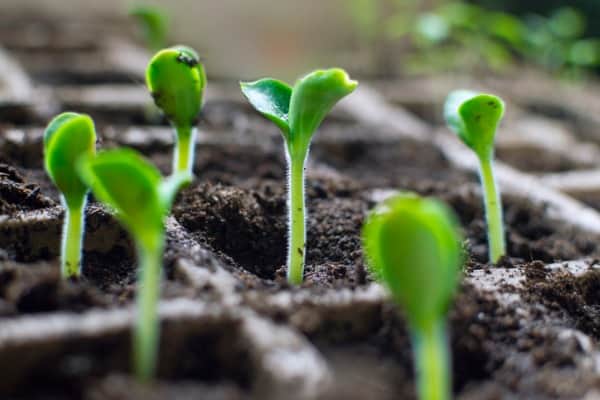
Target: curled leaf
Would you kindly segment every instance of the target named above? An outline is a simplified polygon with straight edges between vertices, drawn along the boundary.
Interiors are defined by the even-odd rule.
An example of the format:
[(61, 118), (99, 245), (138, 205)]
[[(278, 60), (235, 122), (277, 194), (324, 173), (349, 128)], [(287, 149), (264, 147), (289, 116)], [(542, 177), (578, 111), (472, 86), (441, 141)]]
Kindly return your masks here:
[(369, 217), (363, 229), (363, 237), (364, 249), (369, 261), (369, 265), (390, 290), (396, 301), (404, 308), (411, 323), (422, 329), (426, 329), (443, 317), (457, 285), (463, 260), (460, 235), (457, 220), (453, 212), (444, 204), (434, 199), (422, 198), (414, 194), (402, 194), (391, 198), (376, 207)]
[(206, 77), (204, 69), (196, 52), (191, 48), (184, 46), (176, 46), (159, 51), (151, 60), (146, 70), (146, 81), (148, 89), (152, 95), (156, 104), (165, 114), (176, 127), (188, 127), (193, 126), (202, 106), (203, 93), (206, 85)]
[(76, 170), (76, 162), (80, 157), (95, 154), (96, 133), (92, 119), (88, 115), (66, 112), (55, 117), (49, 124), (44, 133), (45, 168), (51, 178), (63, 195), (67, 203), (71, 205), (76, 205), (83, 201), (84, 197), (88, 190), (87, 186), (80, 178)]
[(354, 91), (358, 84), (356, 81), (350, 79), (348, 75), (344, 70), (337, 68), (323, 70), (317, 70), (298, 80), (293, 89), (289, 109), (289, 124), (291, 132), (291, 141), (301, 146), (308, 146), (312, 136), (323, 120), (337, 102)]
[(460, 138), (469, 147), (481, 158), (488, 159), (493, 155), (494, 143), (497, 127), (504, 114), (504, 103), (499, 97), (489, 94), (479, 94), (474, 92), (463, 90), (458, 90), (450, 94), (445, 102), (444, 113), (447, 124)]

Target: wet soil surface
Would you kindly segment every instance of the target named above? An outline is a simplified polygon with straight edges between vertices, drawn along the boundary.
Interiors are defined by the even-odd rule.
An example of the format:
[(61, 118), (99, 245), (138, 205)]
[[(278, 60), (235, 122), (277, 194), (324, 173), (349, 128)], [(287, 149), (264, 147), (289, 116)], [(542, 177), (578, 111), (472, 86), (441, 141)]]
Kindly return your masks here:
[[(281, 140), (274, 129), (237, 105), (228, 110), (223, 104), (206, 108), (204, 126), (216, 131), (198, 144), (194, 171), (198, 179), (178, 196), (173, 207), (165, 257), (163, 299), (210, 299), (205, 290), (191, 284), (177, 274), (177, 260), (196, 257), (198, 245), (206, 258), (198, 266), (217, 265), (235, 279), (234, 292), (242, 296), (242, 303), (260, 316), (301, 334), (321, 354), (335, 377), (333, 387), (321, 399), (414, 399), (410, 339), (401, 313), (384, 298), (366, 301), (358, 295), (376, 286), (367, 271), (361, 249), (360, 230), (365, 217), (383, 189), (408, 190), (443, 199), (457, 212), (464, 228), (469, 259), (465, 272), (466, 278), (449, 314), (456, 395), (464, 399), (562, 399), (581, 398), (600, 384), (590, 361), (600, 334), (600, 274), (592, 269), (579, 276), (547, 270), (547, 263), (600, 257), (600, 238), (548, 218), (544, 209), (512, 195), (503, 198), (509, 255), (496, 267), (487, 264), (487, 243), (481, 198), (476, 175), (455, 170), (438, 150), (427, 144), (346, 122), (328, 121), (315, 139), (308, 166), (306, 187), (308, 219), (306, 282), (299, 289), (285, 284), (286, 234), (286, 169)], [(82, 279), (71, 281), (60, 280), (57, 257), (62, 216), (58, 194), (44, 173), (40, 162), (41, 140), (33, 140), (21, 146), (0, 146), (0, 322), (19, 318), (118, 309), (131, 305), (136, 291), (135, 255), (128, 235), (105, 209), (90, 199), (87, 215), (87, 231)], [(185, 331), (180, 361), (161, 370), (161, 380), (152, 394), (127, 377), (128, 336), (121, 334), (75, 343), (74, 350), (58, 347), (50, 360), (62, 360), (59, 368), (44, 377), (38, 365), (5, 388), (15, 398), (38, 398), (47, 394), (56, 398), (155, 398), (191, 395), (208, 399), (249, 399), (254, 377), (245, 368), (249, 362), (235, 333), (240, 327), (230, 322), (203, 333)], [(170, 172), (171, 146), (148, 142), (137, 145), (164, 173)], [(507, 274), (491, 288), (484, 285), (486, 271), (497, 268)], [(119, 135), (101, 135), (101, 147), (120, 145)], [(331, 298), (346, 292), (350, 305), (340, 311)], [(45, 251), (33, 250), (34, 244), (23, 237), (44, 238)], [(275, 299), (306, 296), (296, 307)], [(125, 346), (119, 357), (103, 354), (111, 346)], [(37, 379), (35, 388), (22, 384), (26, 378)], [(122, 129), (100, 124), (102, 133)], [(510, 274), (524, 275), (523, 282), (516, 284)], [(44, 343), (24, 347), (28, 355)], [(518, 296), (517, 301), (505, 301), (503, 295)]]

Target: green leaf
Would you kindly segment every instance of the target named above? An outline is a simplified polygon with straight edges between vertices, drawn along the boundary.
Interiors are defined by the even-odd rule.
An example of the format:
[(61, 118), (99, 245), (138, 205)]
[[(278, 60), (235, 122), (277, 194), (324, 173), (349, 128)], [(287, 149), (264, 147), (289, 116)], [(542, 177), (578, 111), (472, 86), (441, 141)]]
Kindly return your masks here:
[(95, 154), (96, 135), (93, 121), (88, 115), (66, 112), (55, 117), (49, 124), (44, 133), (44, 147), (45, 167), (48, 174), (63, 195), (69, 207), (76, 206), (82, 202), (88, 188), (78, 175), (76, 169), (76, 162), (82, 156)]
[(350, 80), (348, 74), (342, 69), (334, 68), (325, 70), (317, 70), (298, 80), (293, 89), (289, 108), (290, 146), (300, 151), (305, 150), (317, 128), (336, 103), (344, 97), (354, 91), (358, 84), (356, 81)]
[(389, 199), (377, 207), (370, 215), (363, 229), (363, 237), (364, 249), (371, 267), (389, 289), (395, 299), (405, 310), (408, 318), (412, 325), (420, 329), (427, 329), (446, 314), (448, 306), (457, 286), (463, 261), (462, 245), (456, 216), (445, 204), (433, 199), (422, 198), (413, 194), (402, 194)]
[(526, 28), (523, 22), (517, 17), (507, 13), (501, 12), (496, 12), (488, 11), (484, 17), (485, 24), (484, 29), (492, 35), (505, 41), (517, 49), (522, 49), (525, 40), (526, 32)]
[(168, 18), (166, 12), (160, 7), (145, 5), (135, 5), (129, 11), (129, 15), (136, 18), (138, 20), (148, 47), (151, 51), (156, 51), (162, 48), (166, 45), (168, 29)]
[(382, 271), (383, 262), (380, 255), (380, 243), (381, 239), (380, 235), (381, 229), (378, 229), (388, 216), (390, 210), (390, 206), (393, 205), (394, 200), (398, 195), (407, 198), (419, 198), (415, 192), (401, 192), (386, 200), (381, 203), (371, 211), (366, 222), (363, 227), (362, 237), (363, 241), (362, 244), (369, 269), (376, 279), (384, 283), (383, 269)]
[(572, 7), (561, 7), (554, 12), (549, 21), (548, 24), (552, 32), (560, 38), (565, 38), (574, 39), (579, 37), (584, 33), (586, 25), (585, 17), (576, 9)]
[(43, 140), (45, 148), (47, 147), (50, 140), (54, 136), (57, 131), (63, 127), (65, 123), (78, 117), (82, 115), (74, 112), (63, 112), (52, 119), (47, 126), (44, 132)]
[(569, 50), (569, 61), (577, 66), (592, 67), (600, 65), (600, 39), (585, 39), (576, 41), (572, 44)]
[(474, 92), (463, 90), (459, 90), (454, 92), (450, 93), (445, 103), (444, 112), (446, 121), (449, 128), (455, 132), (467, 146), (469, 146), (481, 159), (490, 159), (493, 155), (494, 143), (497, 127), (504, 114), (504, 103), (499, 97), (489, 94), (479, 94)]
[(292, 95), (292, 88), (284, 82), (269, 78), (265, 78), (254, 82), (240, 82), (242, 92), (252, 106), (264, 116), (273, 122), (279, 127), (286, 138), (289, 137), (288, 113), (289, 113), (290, 100)]
[(151, 60), (146, 70), (146, 81), (148, 89), (152, 95), (156, 104), (165, 114), (176, 127), (189, 127), (194, 125), (202, 105), (203, 94), (206, 84), (206, 77), (203, 65), (199, 61), (199, 57), (193, 49), (183, 46), (177, 46), (159, 51)]
[(83, 159), (78, 163), (78, 170), (82, 178), (91, 188), (96, 198), (111, 207), (116, 213), (117, 218), (143, 243), (154, 240), (157, 232), (161, 232), (163, 228), (163, 219), (166, 213), (159, 189), (161, 182), (160, 172), (149, 162), (136, 152), (130, 149), (117, 149), (100, 152), (96, 157)]

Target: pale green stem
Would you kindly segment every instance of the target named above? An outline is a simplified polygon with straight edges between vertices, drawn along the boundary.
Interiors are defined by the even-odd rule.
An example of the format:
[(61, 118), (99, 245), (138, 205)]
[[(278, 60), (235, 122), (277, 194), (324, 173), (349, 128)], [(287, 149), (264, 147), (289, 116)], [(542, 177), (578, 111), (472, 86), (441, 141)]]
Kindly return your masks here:
[(412, 338), (414, 348), (415, 368), (418, 392), (420, 400), (451, 400), (451, 368), (445, 321), (441, 320), (431, 325), (427, 330), (419, 331), (413, 329)]
[(192, 174), (193, 167), (195, 146), (196, 130), (193, 126), (182, 126), (180, 127), (176, 127), (176, 141), (173, 160), (173, 173), (186, 171)]
[(160, 295), (160, 283), (162, 267), (163, 243), (163, 234), (157, 234), (153, 243), (142, 244), (138, 242), (137, 251), (139, 261), (138, 274), (139, 286), (137, 290), (137, 315), (133, 346), (134, 350), (134, 367), (137, 378), (142, 381), (149, 381), (154, 377), (156, 368), (159, 343), (159, 335), (158, 302)]
[(502, 205), (494, 174), (492, 157), (488, 158), (480, 158), (480, 175), (484, 193), (484, 199), (485, 211), (488, 233), (489, 258), (492, 263), (496, 263), (501, 256), (505, 255), (506, 251), (505, 238), (502, 211)]
[(74, 201), (70, 201), (70, 205), (63, 197), (63, 203), (65, 210), (64, 222), (62, 234), (61, 269), (61, 274), (63, 278), (79, 277), (81, 270), (82, 248), (83, 235), (84, 217), (84, 212), (86, 201), (84, 196), (81, 200)]
[(300, 285), (303, 281), (303, 275), (305, 255), (306, 227), (305, 212), (304, 177), (304, 167), (306, 156), (304, 153), (301, 157), (296, 156), (295, 158), (289, 157), (288, 207), (289, 225), (287, 271), (287, 276), (288, 282), (295, 285)]

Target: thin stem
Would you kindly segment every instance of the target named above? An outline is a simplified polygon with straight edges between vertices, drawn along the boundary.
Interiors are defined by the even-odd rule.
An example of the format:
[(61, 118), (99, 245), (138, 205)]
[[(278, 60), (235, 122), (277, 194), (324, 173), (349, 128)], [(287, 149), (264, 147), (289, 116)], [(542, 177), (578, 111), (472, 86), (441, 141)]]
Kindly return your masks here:
[(289, 224), (287, 272), (287, 278), (289, 283), (296, 285), (302, 284), (303, 279), (303, 275), (305, 255), (306, 227), (305, 215), (304, 180), (304, 172), (305, 156), (293, 158), (289, 157), (288, 161), (290, 168), (288, 176), (288, 208)]
[(137, 296), (137, 317), (134, 338), (134, 366), (136, 375), (140, 381), (150, 381), (155, 374), (159, 342), (159, 328), (158, 311), (159, 287), (162, 267), (163, 237), (160, 233), (152, 244), (139, 244), (137, 249), (139, 261), (138, 273), (139, 277), (139, 284)]
[(484, 200), (486, 219), (488, 230), (488, 235), (489, 255), (491, 263), (496, 263), (501, 256), (505, 255), (506, 251), (505, 238), (502, 213), (502, 205), (494, 174), (492, 162), (492, 158), (480, 158), (480, 175), (482, 184), (484, 191)]
[(173, 172), (179, 172), (186, 171), (192, 174), (195, 147), (196, 129), (190, 126), (181, 126), (176, 128), (176, 143), (174, 151), (173, 164)]
[(84, 211), (86, 202), (85, 197), (79, 201), (70, 201), (70, 205), (63, 197), (63, 203), (65, 210), (64, 222), (62, 234), (61, 265), (61, 274), (63, 278), (79, 277), (81, 270), (82, 248), (83, 235), (84, 217)]
[(417, 379), (418, 391), (420, 400), (447, 400), (451, 399), (450, 362), (447, 339), (445, 321), (441, 320), (429, 326), (428, 329), (421, 331), (414, 330), (412, 335), (415, 357), (415, 371), (417, 375)]

